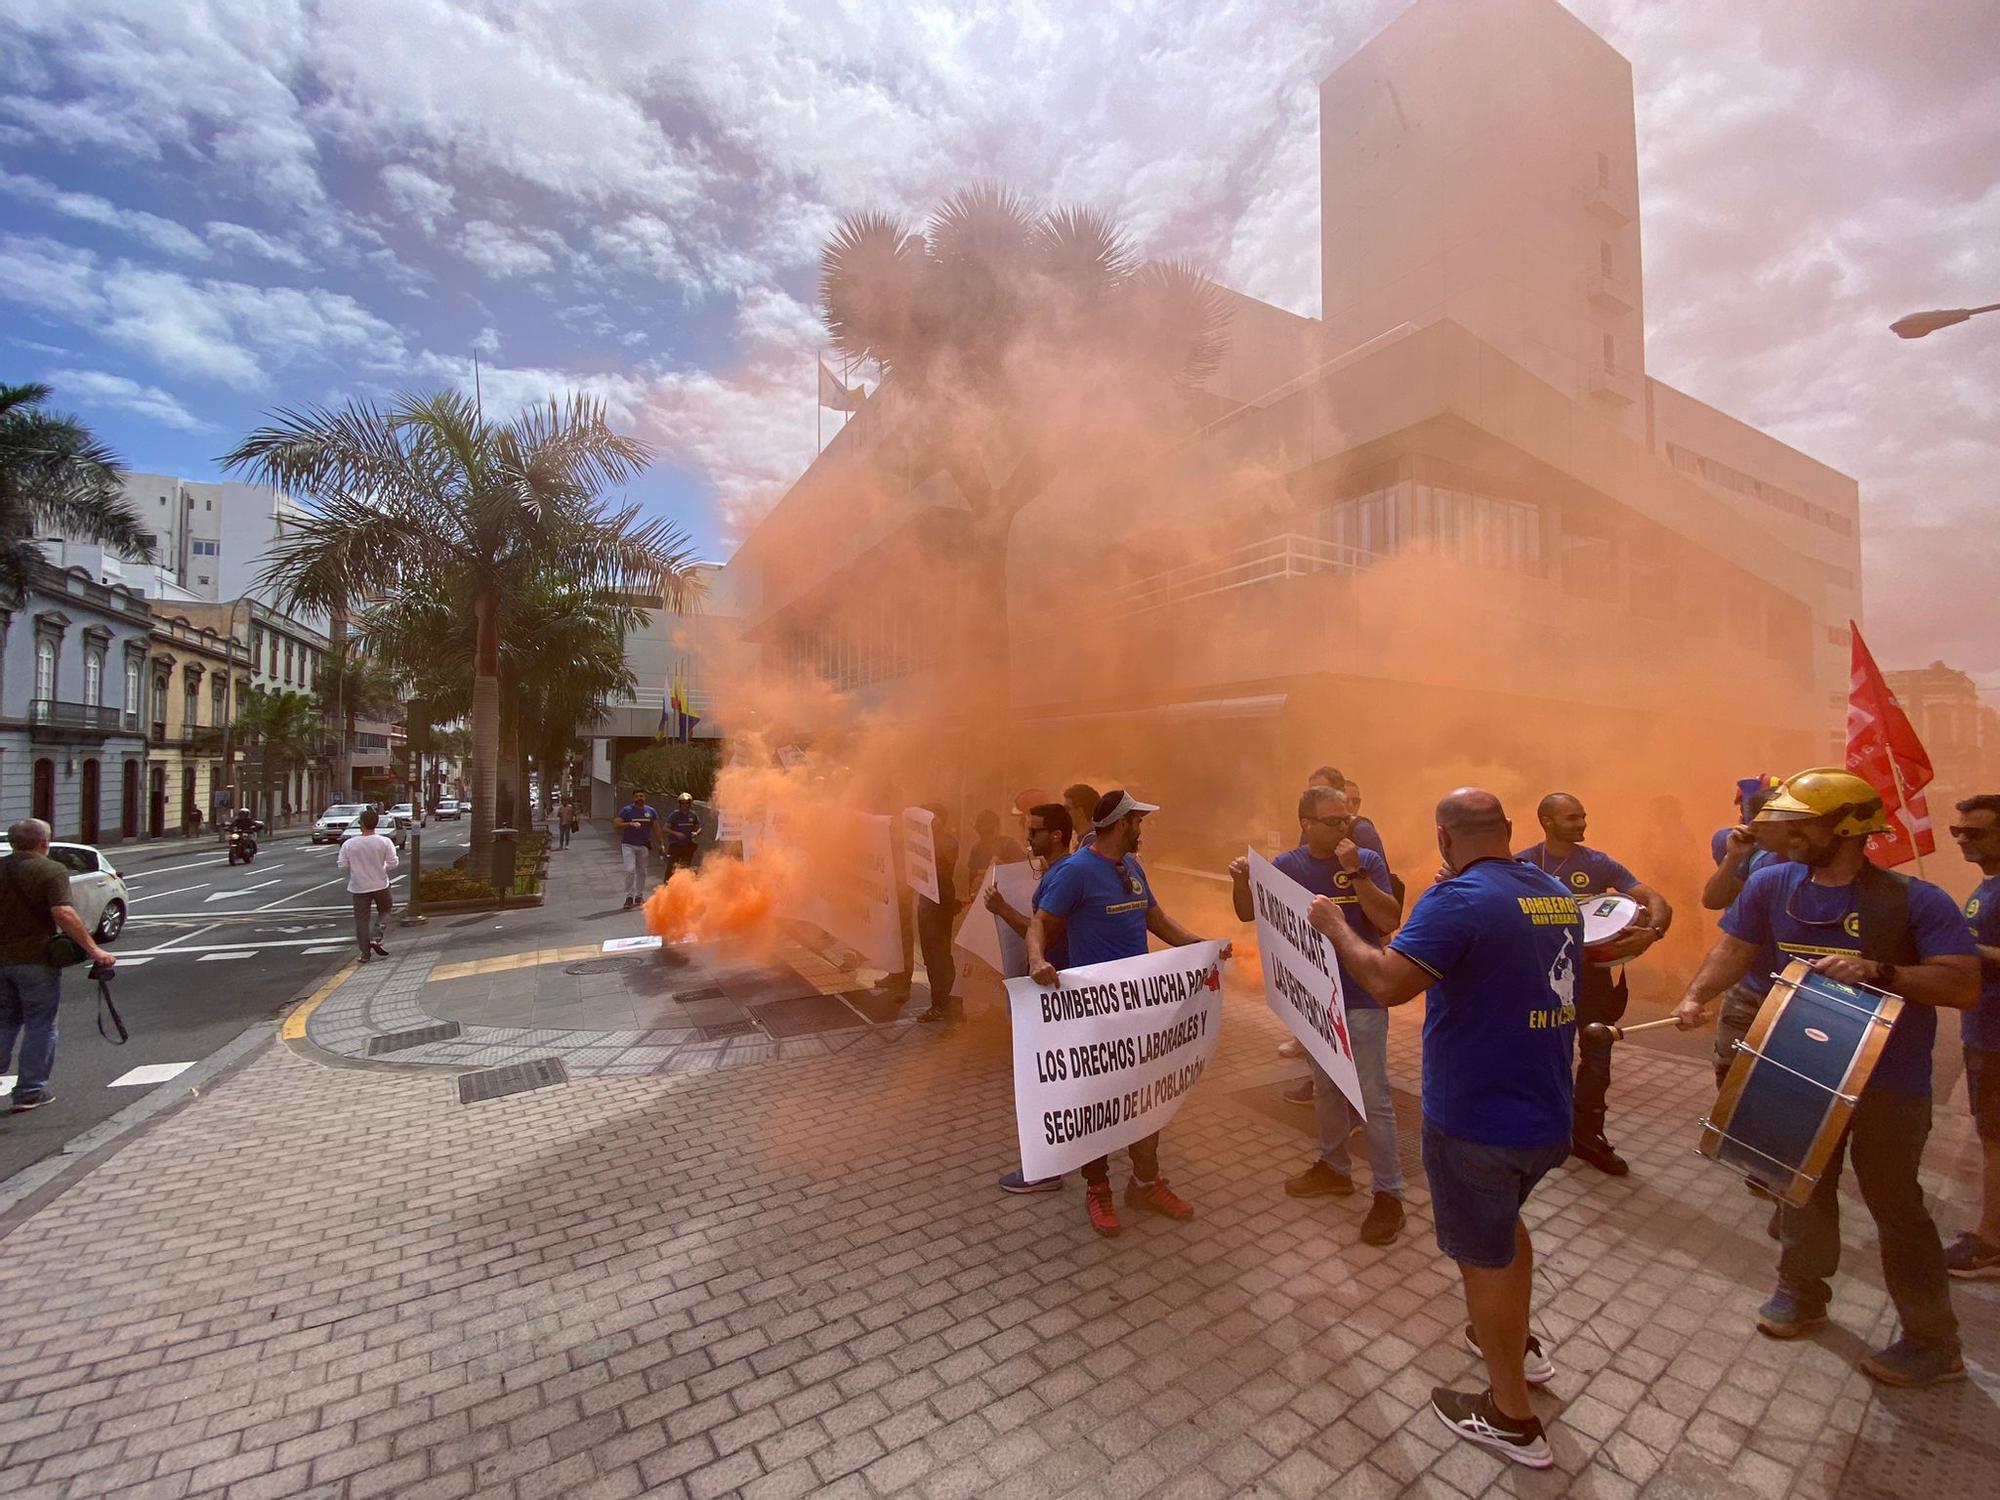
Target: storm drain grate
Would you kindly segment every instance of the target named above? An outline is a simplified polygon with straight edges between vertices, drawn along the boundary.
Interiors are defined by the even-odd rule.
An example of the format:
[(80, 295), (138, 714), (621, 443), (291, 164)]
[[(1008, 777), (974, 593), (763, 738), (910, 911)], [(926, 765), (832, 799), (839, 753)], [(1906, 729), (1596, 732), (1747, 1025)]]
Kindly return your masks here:
[(585, 975), (627, 972), (642, 967), (650, 967), (657, 961), (651, 958), (614, 956), (581, 961), (564, 966), (561, 972), (571, 975)]
[(367, 1056), (378, 1056), (435, 1042), (455, 1039), (461, 1035), (461, 1025), (456, 1022), (445, 1022), (426, 1027), (371, 1036), (367, 1048)]
[(561, 1060), (552, 1056), (459, 1075), (460, 1104), (465, 1104), (567, 1083), (569, 1078)]
[(707, 1041), (721, 1040), (732, 1037), (758, 1034), (759, 1028), (751, 1020), (743, 1020), (699, 1027), (702, 1038)]

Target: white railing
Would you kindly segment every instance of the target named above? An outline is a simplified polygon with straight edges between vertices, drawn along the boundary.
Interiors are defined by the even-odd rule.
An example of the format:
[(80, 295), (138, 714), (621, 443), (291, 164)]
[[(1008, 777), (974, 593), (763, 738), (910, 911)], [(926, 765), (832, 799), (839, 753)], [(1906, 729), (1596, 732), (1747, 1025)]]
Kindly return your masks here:
[(1378, 555), (1296, 532), (1286, 532), (1156, 573), (1122, 586), (1113, 593), (1107, 613), (1120, 616), (1135, 615), (1195, 599), (1283, 579), (1325, 572), (1356, 574), (1376, 564)]

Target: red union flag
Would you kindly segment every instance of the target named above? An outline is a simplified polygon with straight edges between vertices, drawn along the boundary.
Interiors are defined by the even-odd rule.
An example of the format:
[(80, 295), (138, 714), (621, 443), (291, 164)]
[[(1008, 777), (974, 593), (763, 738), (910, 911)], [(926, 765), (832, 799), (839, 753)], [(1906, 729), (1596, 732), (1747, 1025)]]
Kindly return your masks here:
[(1936, 850), (1926, 800), (1921, 791), (1935, 776), (1928, 754), (1882, 676), (1855, 623), (1850, 621), (1852, 644), (1850, 692), (1847, 719), (1846, 765), (1881, 794), (1892, 826), (1889, 832), (1870, 836), (1867, 851), (1876, 863), (1889, 868)]

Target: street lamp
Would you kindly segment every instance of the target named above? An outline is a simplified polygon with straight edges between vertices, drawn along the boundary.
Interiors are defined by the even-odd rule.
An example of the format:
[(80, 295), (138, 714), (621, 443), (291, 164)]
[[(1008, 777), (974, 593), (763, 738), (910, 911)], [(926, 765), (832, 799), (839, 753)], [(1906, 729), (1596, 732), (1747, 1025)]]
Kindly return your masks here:
[[(225, 630), (226, 671), (225, 682), (223, 738), (223, 767), (224, 785), (233, 789), (233, 699), (235, 676), (235, 639), (233, 631), (237, 610), (247, 603), (255, 602), (246, 592), (231, 604)], [(211, 790), (211, 802), (214, 802), (214, 789)], [(225, 832), (219, 826), (217, 832)]]
[(1915, 340), (1942, 328), (1965, 322), (1973, 316), (2000, 310), (2000, 302), (1972, 308), (1931, 310), (1908, 315), (1891, 324), (1891, 330), (1901, 338)]

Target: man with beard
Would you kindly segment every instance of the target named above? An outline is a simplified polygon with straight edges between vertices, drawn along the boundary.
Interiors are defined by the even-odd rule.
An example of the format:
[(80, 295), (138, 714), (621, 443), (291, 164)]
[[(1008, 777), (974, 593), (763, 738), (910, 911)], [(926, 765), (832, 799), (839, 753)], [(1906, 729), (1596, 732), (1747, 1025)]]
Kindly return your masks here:
[(1931, 1123), (1932, 1056), (1938, 1009), (1970, 1010), (1978, 1003), (1980, 963), (1962, 915), (1946, 893), (1925, 881), (1895, 875), (1867, 861), (1866, 837), (1889, 827), (1882, 797), (1863, 779), (1845, 770), (1821, 767), (1790, 776), (1756, 817), (1784, 827), (1789, 861), (1758, 871), (1721, 921), (1722, 938), (1709, 952), (1675, 1013), (1683, 1029), (1702, 1024), (1705, 1005), (1744, 977), (1768, 992), (1771, 973), (1797, 957), (1836, 981), (1871, 985), (1900, 996), (1905, 1002), (1851, 1117), (1804, 1208), (1781, 1208), (1778, 1285), (1755, 1318), (1760, 1331), (1774, 1338), (1791, 1339), (1826, 1325), (1831, 1278), (1840, 1262), (1839, 1189), (1843, 1157), (1851, 1157), (1858, 1185), (1878, 1229), (1884, 1281), (1901, 1323), (1900, 1338), (1862, 1361), (1863, 1371), (1884, 1384), (1908, 1387), (1965, 1379), (1941, 1238), (1926, 1205), (1917, 1172)]

